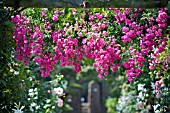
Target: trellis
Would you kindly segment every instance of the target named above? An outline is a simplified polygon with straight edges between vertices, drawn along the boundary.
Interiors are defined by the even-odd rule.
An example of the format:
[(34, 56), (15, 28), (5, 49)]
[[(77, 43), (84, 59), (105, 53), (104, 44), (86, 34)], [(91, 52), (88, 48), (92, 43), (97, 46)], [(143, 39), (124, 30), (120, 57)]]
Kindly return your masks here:
[(73, 7), (78, 8), (85, 7), (89, 8), (102, 7), (108, 7), (119, 8), (123, 7), (132, 8), (155, 8), (166, 7), (168, 3), (170, 0), (5, 0), (5, 6), (16, 7), (36, 7), (43, 8), (41, 7), (52, 8), (70, 7)]

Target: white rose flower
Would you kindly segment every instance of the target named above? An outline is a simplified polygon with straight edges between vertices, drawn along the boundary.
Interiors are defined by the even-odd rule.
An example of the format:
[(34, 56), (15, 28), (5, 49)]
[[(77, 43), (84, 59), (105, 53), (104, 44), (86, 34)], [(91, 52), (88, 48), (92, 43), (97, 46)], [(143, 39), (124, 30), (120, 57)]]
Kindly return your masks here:
[(17, 75), (20, 73), (18, 71), (14, 71), (14, 74)]
[(36, 93), (37, 89), (37, 88), (35, 88), (34, 90)]
[(145, 85), (143, 84), (138, 84), (138, 91), (142, 91), (143, 90)]
[(31, 103), (32, 108), (33, 107), (36, 106), (36, 103), (32, 102), (34, 103)]
[(38, 110), (40, 107), (41, 106), (36, 106), (36, 110)]
[(63, 89), (60, 87), (56, 88), (54, 88), (54, 94), (61, 95), (63, 94)]
[(155, 112), (160, 105), (158, 103), (157, 105), (153, 105), (154, 110)]
[(33, 92), (33, 89), (29, 89), (29, 92)]
[(33, 93), (36, 95), (38, 95), (38, 92)]
[(146, 94), (147, 90), (145, 87), (143, 90)]
[(35, 98), (34, 96), (34, 99), (38, 99), (37, 95)]
[(34, 93), (32, 92), (31, 91), (28, 95), (32, 97), (34, 96)]
[(52, 106), (52, 109), (55, 109), (55, 106)]
[(143, 93), (141, 91), (138, 96), (140, 99), (144, 100)]

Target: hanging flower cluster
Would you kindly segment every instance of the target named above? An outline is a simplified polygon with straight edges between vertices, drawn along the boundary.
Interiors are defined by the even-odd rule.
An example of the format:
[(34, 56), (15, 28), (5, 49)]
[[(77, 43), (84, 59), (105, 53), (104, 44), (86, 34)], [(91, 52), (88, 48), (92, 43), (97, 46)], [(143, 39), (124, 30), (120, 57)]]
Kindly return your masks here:
[(95, 66), (99, 77), (102, 79), (106, 78), (108, 74), (110, 69), (115, 73), (120, 66), (124, 66), (128, 75), (128, 79), (131, 83), (135, 78), (140, 76), (146, 63), (149, 63), (149, 68), (150, 70), (154, 69), (157, 63), (161, 53), (164, 51), (168, 43), (168, 38), (164, 34), (166, 31), (168, 16), (166, 12), (166, 8), (160, 9), (159, 11), (153, 10), (134, 9), (130, 9), (126, 8), (124, 9), (111, 8), (107, 9), (65, 9), (45, 10), (43, 9), (39, 10), (41, 15), (38, 17), (29, 17), (23, 14), (17, 16), (12, 18), (15, 25), (14, 37), (16, 40), (17, 47), (16, 52), (17, 58), (24, 61), (27, 66), (32, 58), (40, 66), (40, 70), (43, 77), (49, 76), (51, 71), (54, 70), (54, 66), (59, 62), (63, 66), (69, 66), (73, 65), (76, 72), (81, 72), (81, 65), (84, 58), (93, 59), (94, 61), (93, 66)]

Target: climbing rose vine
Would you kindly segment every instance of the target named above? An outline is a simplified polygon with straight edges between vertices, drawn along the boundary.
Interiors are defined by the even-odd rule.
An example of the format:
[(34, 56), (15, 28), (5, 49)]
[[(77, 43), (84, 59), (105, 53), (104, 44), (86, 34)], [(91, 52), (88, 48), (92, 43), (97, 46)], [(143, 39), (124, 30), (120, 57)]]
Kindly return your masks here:
[[(16, 40), (17, 47), (16, 50), (16, 55), (19, 61), (24, 61), (25, 65), (29, 65), (30, 61), (33, 59), (40, 67), (41, 76), (45, 77), (49, 76), (51, 71), (54, 70), (54, 66), (59, 63), (63, 66), (71, 66), (73, 65), (76, 72), (81, 72), (83, 63), (82, 61), (85, 59), (91, 59), (94, 61), (93, 66), (95, 66), (99, 77), (102, 79), (106, 79), (110, 69), (115, 73), (119, 67), (123, 67), (128, 75), (128, 79), (131, 83), (136, 77), (139, 77), (144, 71), (147, 66), (150, 70), (154, 70), (157, 64), (160, 64), (159, 59), (162, 52), (164, 52), (168, 44), (168, 37), (166, 27), (167, 29), (168, 16), (166, 12), (167, 8), (157, 9), (150, 9), (146, 10), (141, 8), (137, 9), (132, 9), (128, 8), (122, 9), (113, 8), (105, 9), (104, 8), (98, 9), (80, 9), (69, 8), (65, 9), (27, 9), (25, 15), (24, 13), (11, 18), (15, 25), (14, 37)], [(166, 70), (168, 65), (164, 62), (162, 68)]]

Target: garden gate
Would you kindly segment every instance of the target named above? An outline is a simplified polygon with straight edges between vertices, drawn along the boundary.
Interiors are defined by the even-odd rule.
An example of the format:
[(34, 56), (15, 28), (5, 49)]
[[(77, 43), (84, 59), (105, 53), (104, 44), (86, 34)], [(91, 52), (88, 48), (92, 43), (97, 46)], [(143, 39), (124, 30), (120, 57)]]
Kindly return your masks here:
[(106, 113), (106, 108), (105, 108), (103, 103), (105, 102), (103, 101), (104, 95), (102, 90), (103, 88), (102, 83), (98, 82), (91, 81), (89, 82), (85, 81), (87, 82), (83, 82), (82, 84), (88, 84), (87, 93), (88, 94), (84, 94), (87, 96), (87, 100), (85, 101), (84, 97), (82, 97), (82, 93), (83, 94), (81, 87), (80, 89), (76, 88), (77, 89), (71, 89), (74, 90), (74, 94), (72, 94), (72, 102), (71, 106), (73, 107), (73, 111), (68, 112), (71, 113)]
[(90, 83), (89, 81), (88, 88), (88, 102), (80, 104), (82, 105), (81, 107), (82, 113), (102, 113), (102, 109), (101, 104), (102, 106), (101, 93), (101, 88), (100, 84), (93, 81), (91, 81)]

